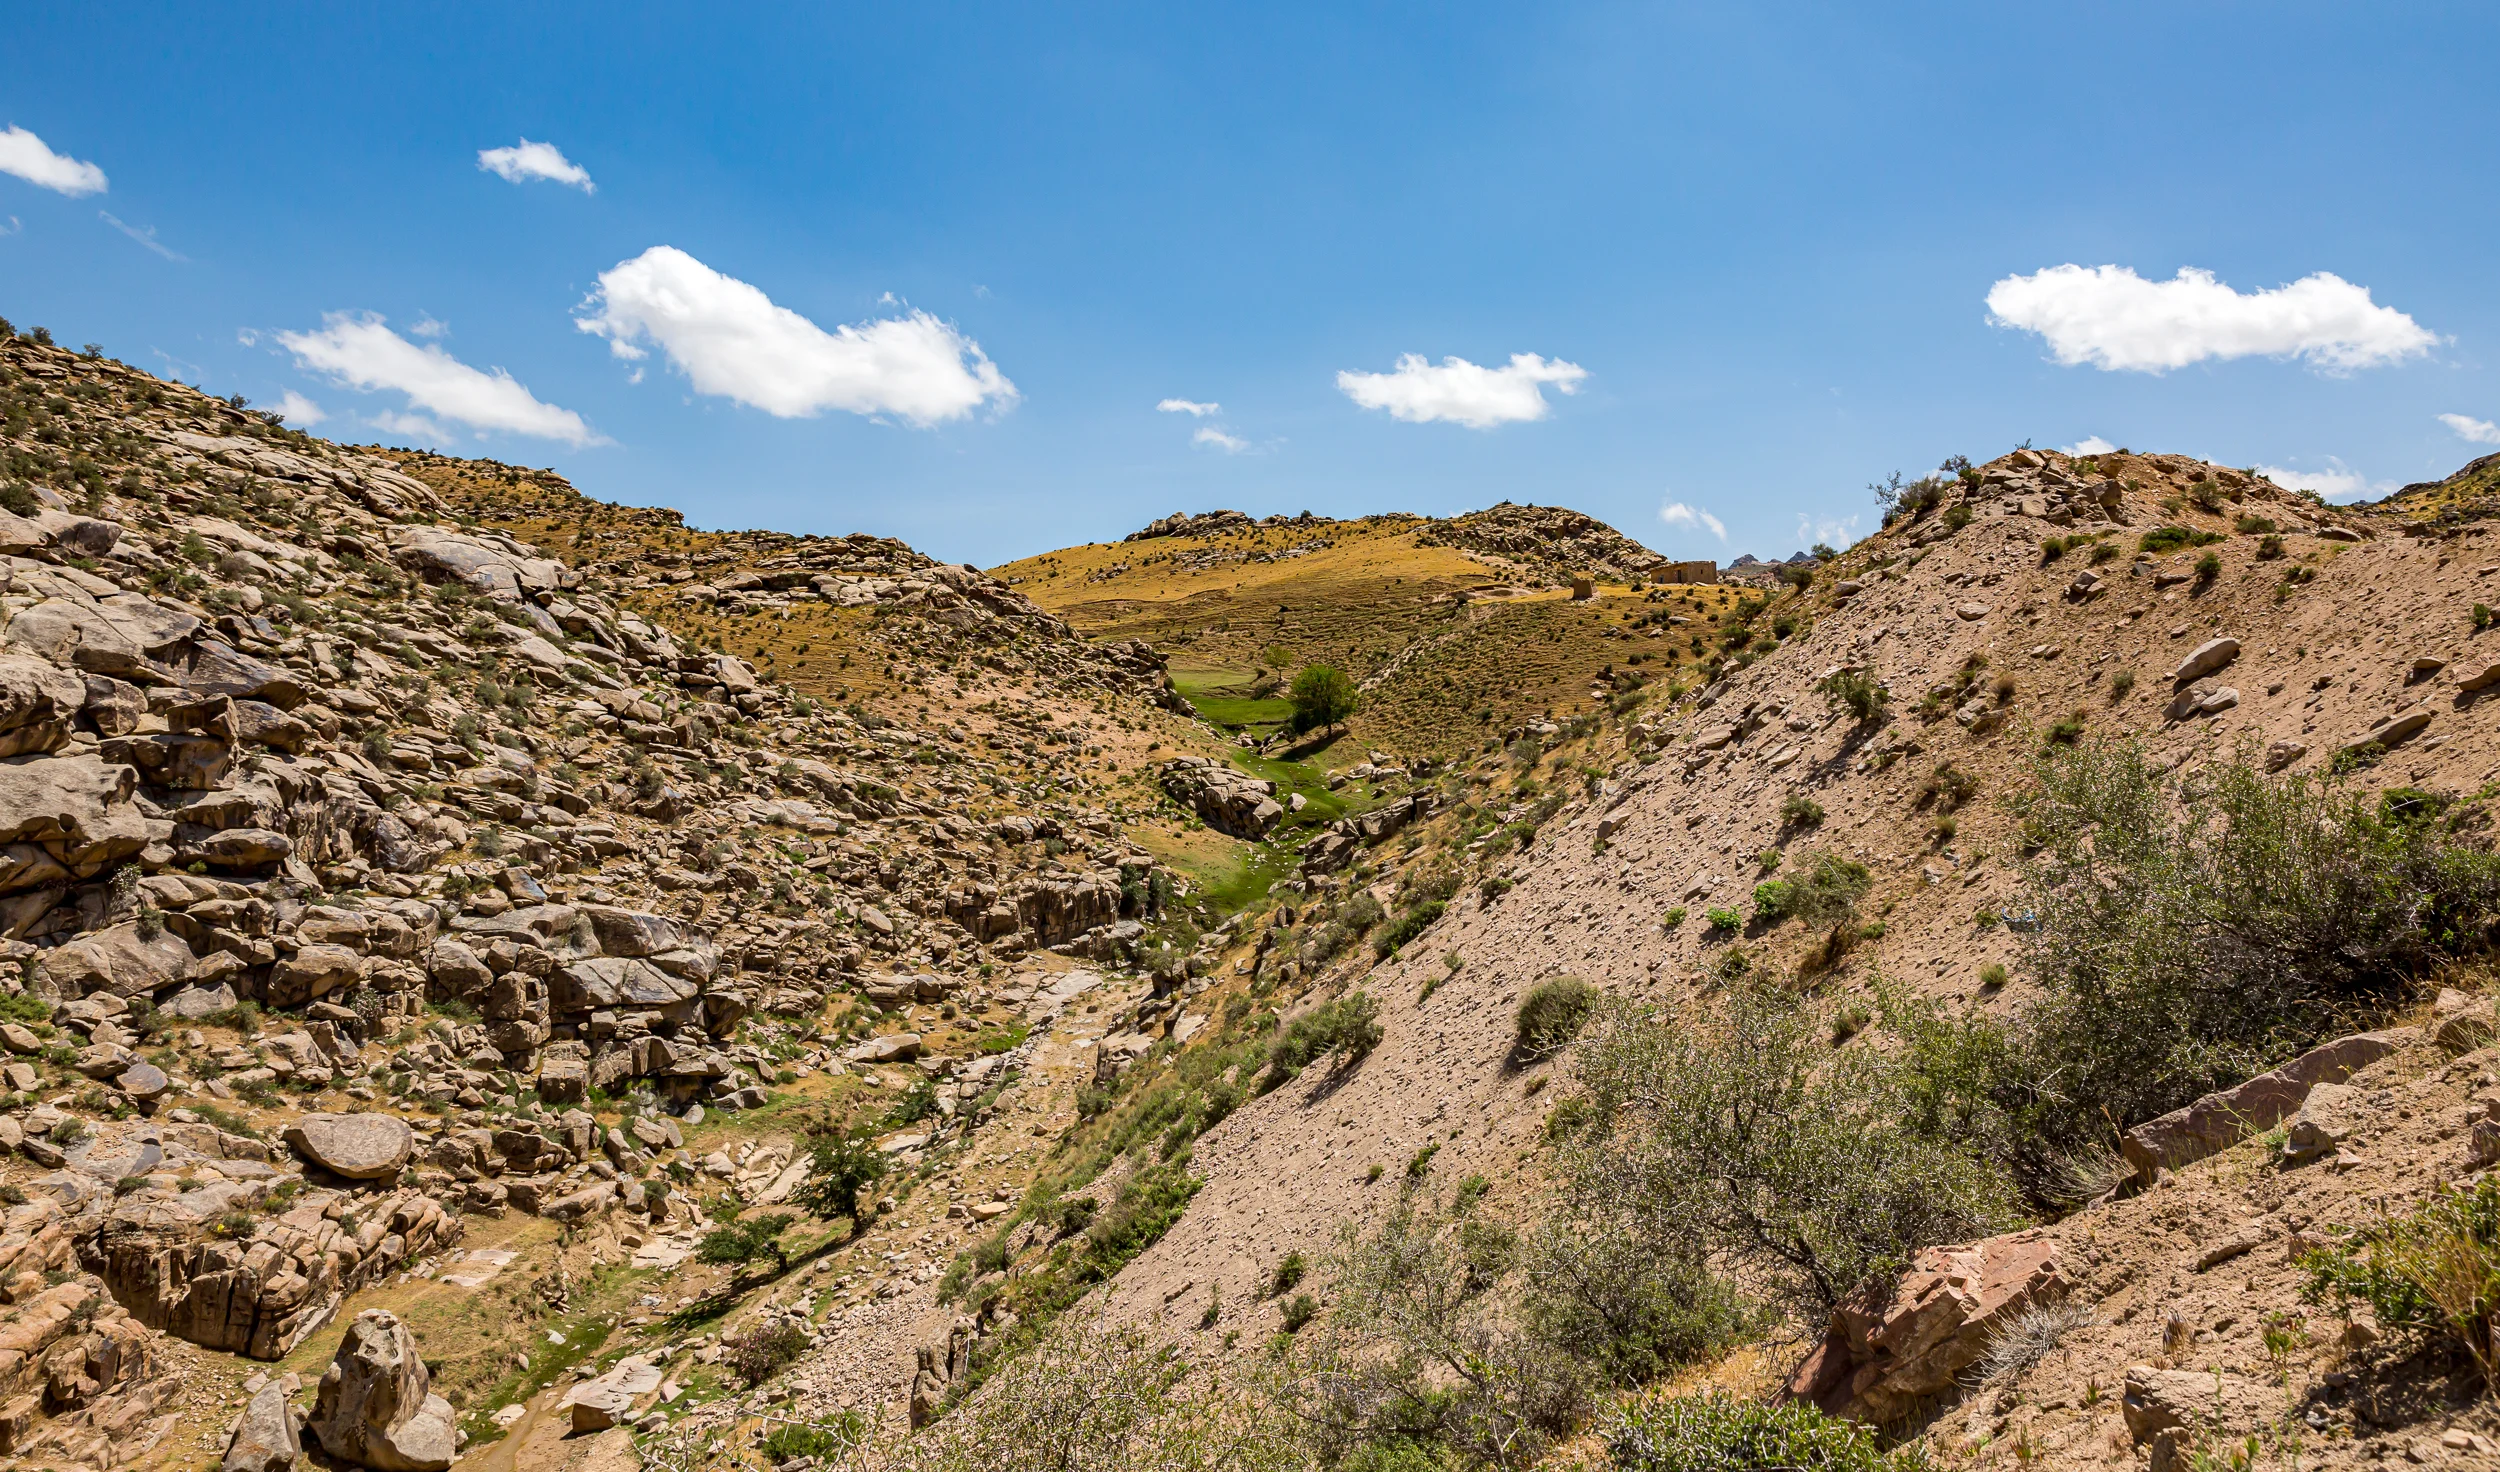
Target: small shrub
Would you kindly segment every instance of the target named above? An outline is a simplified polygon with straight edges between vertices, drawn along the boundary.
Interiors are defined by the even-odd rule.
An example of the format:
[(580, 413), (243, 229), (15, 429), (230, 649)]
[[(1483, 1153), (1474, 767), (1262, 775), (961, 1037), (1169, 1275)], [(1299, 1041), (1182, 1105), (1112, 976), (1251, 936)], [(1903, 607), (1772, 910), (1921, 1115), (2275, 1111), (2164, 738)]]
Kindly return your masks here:
[(1809, 1403), (1798, 1400), (1775, 1406), (1718, 1392), (1692, 1396), (1656, 1397), (1639, 1401), (1618, 1415), (1604, 1433), (1612, 1465), (1624, 1472), (1857, 1472), (1924, 1472), (1931, 1464), (1916, 1442), (1890, 1452), (1882, 1450), (1873, 1427), (1826, 1415)]
[(1288, 1333), (1297, 1333), (1318, 1316), (1319, 1304), (1309, 1293), (1296, 1294), (1280, 1311), (1284, 1329)]
[(2487, 1393), (2500, 1394), (2500, 1225), (2500, 1176), (2486, 1174), (2469, 1188), (2440, 1189), (2409, 1214), (2387, 1220), (2303, 1257), (2304, 1294), (2312, 1303), (2331, 1299), (2346, 1309), (2355, 1301), (2369, 1304), (2383, 1329), (2446, 1342), (2465, 1351), (2481, 1372)]
[(1741, 930), (1746, 922), (1742, 913), (1732, 908), (1721, 906), (1708, 908), (1705, 912), (1705, 918), (1712, 929), (1731, 932)]
[(1957, 532), (1967, 527), (1975, 518), (1976, 513), (1967, 502), (1958, 502), (1947, 508), (1943, 516), (1943, 522), (1949, 531)]
[(2222, 561), (2216, 553), (2208, 552), (2200, 557), (2194, 567), (2195, 579), (2199, 587), (2210, 585), (2219, 575), (2222, 570)]
[(1847, 711), (1861, 724), (1871, 724), (1879, 719), (1888, 696), (1883, 687), (1864, 671), (1843, 670), (1824, 677), (1815, 687), (1834, 711)]
[(2045, 733), (2044, 740), (2050, 745), (2071, 745), (2080, 739), (2086, 728), (2086, 718), (2083, 712), (2078, 710), (2052, 723)]
[(799, 1359), (808, 1347), (808, 1333), (795, 1322), (776, 1318), (755, 1325), (724, 1342), (730, 1365), (750, 1387), (760, 1384)]
[(1976, 777), (1949, 760), (1937, 765), (1918, 790), (1917, 801), (1922, 805), (1932, 805), (1940, 812), (1950, 814), (1962, 807), (1977, 793), (1979, 784)]
[(1271, 1276), (1268, 1294), (1270, 1298), (1279, 1297), (1291, 1291), (1301, 1283), (1307, 1271), (1307, 1261), (1301, 1252), (1288, 1252), (1278, 1263)]
[(2203, 546), (2223, 539), (2219, 534), (2193, 530), (2175, 525), (2165, 525), (2142, 534), (2139, 540), (2139, 549), (2147, 554), (2160, 555), (2192, 546)]
[(1783, 800), (1780, 811), (1783, 826), (1797, 829), (1812, 828), (1825, 822), (1826, 810), (1814, 799), (1801, 793), (1791, 793)]
[(2259, 538), (2255, 553), (2257, 559), (2263, 561), (2281, 559), (2285, 554), (2285, 545), (2280, 535), (2269, 533)]
[(1377, 1005), (1366, 993), (1358, 991), (1307, 1012), (1287, 1026), (1271, 1046), (1262, 1091), (1270, 1089), (1298, 1075), (1302, 1069), (1323, 1058), (1337, 1055), (1349, 1066), (1367, 1056), (1385, 1034), (1377, 1019)]
[(2242, 535), (2266, 535), (2275, 533), (2279, 530), (2277, 524), (2268, 518), (2251, 513), (2242, 513), (2235, 519), (2235, 530)]
[(2135, 686), (2137, 677), (2133, 671), (2121, 670), (2112, 676), (2110, 684), (2110, 702), (2114, 704), (2124, 701)]
[(1830, 852), (1819, 852), (1804, 859), (1791, 879), (1766, 882), (1755, 887), (1756, 920), (1768, 925), (1793, 917), (1812, 927), (1837, 926), (1853, 918), (1856, 907), (1871, 886), (1871, 872), (1863, 865)]
[(1680, 927), (1688, 916), (1687, 908), (1679, 905), (1669, 908), (1660, 919), (1664, 928), (1671, 930)]
[(1599, 1000), (1599, 992), (1590, 982), (1575, 976), (1554, 976), (1535, 985), (1522, 1000), (1516, 1015), (1516, 1045), (1520, 1056), (1532, 1059), (1547, 1057), (1568, 1045), (1589, 1019)]

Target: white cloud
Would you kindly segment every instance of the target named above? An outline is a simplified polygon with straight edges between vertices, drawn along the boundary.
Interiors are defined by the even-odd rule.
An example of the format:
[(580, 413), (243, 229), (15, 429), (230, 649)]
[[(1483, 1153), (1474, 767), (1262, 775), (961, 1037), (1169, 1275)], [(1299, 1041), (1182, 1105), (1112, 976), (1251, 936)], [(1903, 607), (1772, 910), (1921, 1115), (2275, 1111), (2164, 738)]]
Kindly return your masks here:
[(2083, 457), (2095, 456), (2112, 452), (2119, 448), (2111, 442), (2097, 435), (2090, 435), (2072, 445), (2062, 447), (2062, 453), (2072, 456)]
[(2488, 420), (2478, 420), (2462, 414), (2444, 413), (2436, 417), (2459, 437), (2471, 443), (2500, 445), (2500, 425)]
[(1726, 527), (1719, 519), (1707, 511), (1684, 503), (1671, 501), (1662, 505), (1659, 515), (1661, 521), (1670, 526), (1691, 529), (1705, 529), (1723, 544), (1727, 541)]
[(2330, 456), (2326, 461), (2331, 468), (2323, 471), (2301, 471), (2279, 466), (2263, 465), (2255, 467), (2256, 472), (2277, 485), (2289, 489), (2313, 491), (2328, 501), (2359, 499), (2389, 494), (2399, 487), (2395, 481), (2373, 481), (2353, 470), (2339, 458)]
[(1211, 426), (1202, 426), (1196, 430), (1192, 437), (1192, 443), (1217, 448), (1229, 454), (1241, 454), (1250, 448), (1248, 441)]
[(555, 145), (524, 139), (515, 146), (480, 150), (477, 156), (478, 167), (515, 184), (544, 180), (580, 189), (585, 193), (595, 193), (595, 185), (585, 169), (567, 159)]
[(2322, 271), (2287, 285), (2242, 295), (2205, 270), (2184, 267), (2169, 281), (2148, 281), (2127, 267), (2066, 264), (1997, 281), (1986, 296), (1992, 324), (2041, 334), (2059, 364), (2158, 373), (2210, 359), (2261, 356), (2299, 358), (2333, 374), (2390, 363), (2427, 352), (2440, 339), (2403, 312), (2373, 303), (2369, 290)]
[(318, 404), (295, 390), (287, 390), (282, 395), (276, 411), (291, 425), (301, 428), (317, 425), (329, 416)]
[(188, 259), (156, 240), (156, 227), (139, 228), (129, 225), (108, 211), (99, 210), (99, 217), (129, 238), (151, 251), (170, 261), (183, 262)]
[(576, 326), (606, 339), (617, 358), (640, 359), (645, 341), (656, 343), (699, 392), (727, 397), (778, 417), (807, 417), (829, 408), (864, 415), (893, 415), (919, 428), (963, 417), (986, 405), (1008, 408), (1020, 395), (975, 342), (924, 310), (824, 331), (806, 317), (774, 303), (757, 287), (719, 273), (679, 249), (660, 245), (603, 273)]
[(414, 440), (440, 445), (452, 442), (458, 438), (452, 431), (437, 423), (420, 415), (385, 411), (368, 417), (366, 422), (373, 427)]
[(0, 226), (0, 236), (4, 236), (19, 233), (22, 228), (19, 218), (15, 216), (8, 216), (6, 226)]
[(1386, 410), (1398, 420), (1420, 423), (1446, 420), (1476, 429), (1546, 418), (1551, 409), (1539, 386), (1551, 382), (1564, 394), (1575, 393), (1588, 372), (1576, 364), (1525, 353), (1513, 355), (1506, 367), (1489, 369), (1452, 355), (1435, 367), (1418, 354), (1404, 354), (1390, 373), (1338, 372), (1336, 385), (1360, 407)]
[(420, 319), (408, 329), (412, 335), (429, 339), (439, 339), (449, 335), (450, 330), (447, 324), (433, 318), (428, 314), (421, 314)]
[[(585, 445), (600, 439), (577, 414), (539, 400), (505, 370), (480, 371), (448, 355), (439, 346), (414, 344), (388, 328), (377, 314), (331, 313), (319, 332), (275, 334), (300, 365), (360, 391), (390, 390), (404, 394), (415, 409), (482, 431), (500, 431)], [(407, 423), (374, 422), (413, 433)]]
[(1179, 398), (1166, 398), (1159, 401), (1156, 407), (1159, 412), (1188, 414), (1194, 417), (1203, 417), (1220, 412), (1220, 404), (1213, 402), (1200, 402)]
[(54, 153), (37, 135), (21, 127), (13, 126), (0, 133), (0, 173), (13, 175), (38, 186), (72, 197), (106, 192), (108, 185), (106, 175), (97, 165)]
[(1840, 519), (1816, 519), (1803, 512), (1797, 514), (1797, 536), (1800, 541), (1825, 544), (1844, 548), (1855, 540), (1855, 531), (1860, 519), (1856, 514)]

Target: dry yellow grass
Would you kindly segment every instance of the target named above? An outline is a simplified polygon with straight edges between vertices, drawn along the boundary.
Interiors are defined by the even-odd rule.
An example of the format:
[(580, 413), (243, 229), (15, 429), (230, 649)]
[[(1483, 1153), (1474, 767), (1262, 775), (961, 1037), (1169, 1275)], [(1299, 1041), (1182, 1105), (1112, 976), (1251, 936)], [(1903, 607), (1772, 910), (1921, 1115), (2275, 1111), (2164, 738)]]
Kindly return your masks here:
[(1635, 630), (1631, 621), (1669, 601), (1702, 628), (1737, 600), (1739, 590), (1716, 586), (1647, 591), (1604, 585), (1594, 600), (1574, 602), (1566, 590), (1513, 581), (1519, 570), (1448, 546), (1425, 544), (1432, 522), (1395, 515), (1312, 526), (1257, 527), (1219, 535), (1078, 546), (991, 569), (1089, 637), (1144, 639), (1170, 654), (1185, 689), (1323, 662), (1346, 670), (1366, 686), (1366, 707), (1334, 749), (1336, 764), (1359, 760), (1367, 747), (1447, 756), (1481, 744), (1535, 715), (1563, 717), (1587, 710), (1613, 687), (1667, 676), (1697, 656), (1683, 630), (1659, 623)]

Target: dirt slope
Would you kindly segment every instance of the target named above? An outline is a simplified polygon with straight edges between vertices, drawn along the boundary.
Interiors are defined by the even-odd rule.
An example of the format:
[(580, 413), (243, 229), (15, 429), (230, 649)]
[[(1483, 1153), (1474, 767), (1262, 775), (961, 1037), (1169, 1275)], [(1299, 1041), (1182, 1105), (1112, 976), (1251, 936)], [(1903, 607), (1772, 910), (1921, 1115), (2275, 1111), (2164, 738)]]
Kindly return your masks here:
[[(1541, 976), (1570, 971), (1617, 993), (1673, 1000), (1694, 994), (1729, 939), (1705, 934), (1704, 906), (1744, 906), (1764, 849), (1838, 848), (1876, 871), (1867, 909), (1888, 927), (1821, 985), (1862, 989), (1878, 971), (1953, 1004), (2002, 1009), (2013, 997), (1987, 995), (1979, 973), (2014, 950), (1998, 916), (2012, 891), (2013, 819), (1998, 803), (2055, 721), (2078, 716), (2089, 730), (2135, 733), (2173, 764), (2246, 745), (2285, 765), (2319, 770), (2392, 715), (2427, 715), (2428, 723), (2377, 758), (2369, 779), (2474, 799), (2500, 775), (2500, 710), (2459, 684), (2500, 660), (2500, 636), (2475, 630), (2472, 608), (2500, 587), (2500, 545), (2483, 525), (2407, 536), (2386, 516), (2337, 511), (2180, 457), (2104, 457), (2097, 470), (2127, 483), (2115, 521), (2049, 522), (2066, 485), (2098, 482), (2058, 456), (1997, 461), (1968, 526), (1950, 532), (1932, 518), (1871, 539), (1830, 568), (1795, 606), (1808, 627), (1697, 697), (1633, 718), (1606, 776), (1494, 872), (1516, 885), (1495, 899), (1470, 885), (1437, 923), (1360, 983), (1379, 1001), (1387, 1038), (1358, 1069), (1317, 1070), (1240, 1110), (1199, 1140), (1195, 1164), (1208, 1182), (1180, 1223), (1119, 1278), (1118, 1307), (1187, 1337), (1219, 1285), (1231, 1327), (1273, 1328), (1274, 1306), (1254, 1307), (1261, 1278), (1284, 1253), (1322, 1248), (1336, 1227), (1391, 1200), (1408, 1161), (1430, 1143), (1436, 1175), (1487, 1174), (1498, 1202), (1534, 1193), (1547, 1072), (1510, 1063), (1513, 1008)], [(1897, 718), (1868, 741), (1811, 690), (1820, 676), (1840, 665), (1863, 665), (1889, 686)], [(2173, 675), (2189, 652), (2219, 636), (2240, 640), (2239, 657), (2196, 687), (2220, 713), (2172, 719)], [(1943, 761), (1975, 778), (1976, 793), (1944, 840), (1919, 789)], [(2167, 524), (2218, 535), (2210, 546), (2137, 556), (2143, 533)], [(2044, 563), (2043, 539), (2079, 533), (2123, 550), (2094, 569), (2088, 546)], [(1812, 833), (1783, 832), (1782, 800), (1809, 794), (1828, 815)], [(1806, 938), (1778, 931), (1746, 943), (1766, 963), (1790, 963)], [(2211, 512), (2183, 498), (2209, 473), (2231, 493)], [(2232, 530), (2250, 515), (2277, 523), (2281, 555), (2260, 531)], [(1418, 1001), (1449, 955), (1465, 963)], [(1928, 690), (1950, 692), (1923, 717), (1914, 708)], [(2221, 565), (2209, 578), (2194, 567), (2209, 550)], [(2075, 591), (2086, 570), (2100, 574), (2096, 591)]]

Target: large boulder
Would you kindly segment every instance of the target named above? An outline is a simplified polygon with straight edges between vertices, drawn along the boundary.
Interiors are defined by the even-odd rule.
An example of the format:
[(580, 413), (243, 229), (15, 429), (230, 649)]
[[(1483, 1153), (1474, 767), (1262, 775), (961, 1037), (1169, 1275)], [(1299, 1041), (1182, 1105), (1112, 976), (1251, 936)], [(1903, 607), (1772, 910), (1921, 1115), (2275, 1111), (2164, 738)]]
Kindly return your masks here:
[(1166, 767), (1161, 783), (1168, 794), (1189, 806), (1211, 827), (1231, 836), (1248, 839), (1262, 839), (1282, 817), (1285, 809), (1274, 799), (1274, 784), (1202, 757), (1177, 758)]
[[(107, 763), (91, 754), (45, 757), (23, 757), (0, 761), (0, 846), (34, 845), (49, 859), (77, 877), (89, 877), (105, 864), (135, 855), (150, 838), (146, 820), (132, 800), (138, 775), (128, 766)], [(22, 873), (4, 884), (11, 889), (45, 881)]]
[(409, 1161), (414, 1141), (409, 1125), (393, 1116), (376, 1113), (344, 1114), (307, 1114), (287, 1126), (282, 1138), (304, 1158), (337, 1175), (360, 1181), (395, 1178)]
[(128, 922), (88, 933), (41, 954), (36, 964), (37, 989), (43, 996), (73, 1000), (102, 992), (125, 998), (147, 996), (188, 979), (197, 963), (183, 939), (159, 925), (151, 936), (136, 922)]
[(86, 703), (87, 687), (83, 677), (38, 658), (14, 653), (0, 655), (0, 758), (53, 750), (67, 743), (71, 721)]
[(454, 1413), (446, 1399), (430, 1393), (430, 1377), (412, 1333), (393, 1313), (369, 1309), (356, 1317), (319, 1384), (308, 1427), (332, 1457), (380, 1472), (438, 1472), (449, 1467), (458, 1452)]
[(2038, 1231), (1921, 1250), (1891, 1293), (1879, 1302), (1854, 1302), (1835, 1313), (1824, 1342), (1792, 1379), (1789, 1391), (1830, 1411), (1881, 1424), (1902, 1418), (1927, 1398), (1949, 1388), (1984, 1354), (1990, 1341), (2022, 1310), (2061, 1298), (2069, 1289), (2054, 1242)]
[(295, 1413), (287, 1398), (295, 1381), (291, 1375), (271, 1379), (253, 1396), (232, 1429), (220, 1472), (293, 1472), (303, 1454)]
[(268, 978), (266, 1000), (276, 1007), (296, 1007), (354, 984), (364, 976), (366, 960), (352, 949), (336, 944), (307, 944), (272, 965)]

